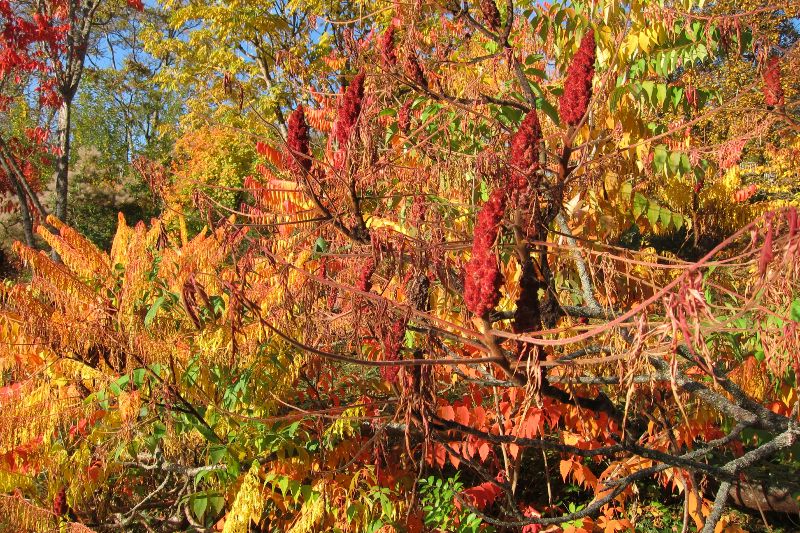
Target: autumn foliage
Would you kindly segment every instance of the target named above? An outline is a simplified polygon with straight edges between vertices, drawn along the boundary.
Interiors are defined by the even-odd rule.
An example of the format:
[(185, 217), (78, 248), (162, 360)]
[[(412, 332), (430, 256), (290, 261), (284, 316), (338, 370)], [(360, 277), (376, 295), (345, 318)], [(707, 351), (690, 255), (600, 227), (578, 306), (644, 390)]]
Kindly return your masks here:
[[(474, 4), (423, 2), (313, 19), (317, 39), (308, 58), (277, 49), (279, 68), (232, 73), (199, 68), (211, 95), (204, 115), (194, 106), (167, 161), (137, 159), (133, 165), (162, 207), (159, 217), (133, 225), (120, 213), (115, 238), (105, 251), (53, 215), (38, 221), (35, 241), (12, 246), (25, 270), (0, 286), (0, 522), (18, 531), (390, 531), (605, 532), (648, 530), (674, 519), (676, 530), (739, 531), (770, 513), (798, 513), (795, 446), (800, 442), (800, 225), (793, 191), (744, 173), (757, 156), (786, 166), (800, 146), (794, 78), (800, 55), (789, 45), (760, 68), (752, 59), (767, 42), (762, 9), (744, 13), (702, 4), (537, 4), (531, 7), (485, 0)], [(208, 31), (222, 27), (240, 61), (269, 65), (259, 46), (298, 20), (224, 4), (165, 7)], [(747, 61), (748, 89), (732, 95), (712, 87), (707, 71), (726, 74), (737, 57)], [(752, 123), (744, 131), (712, 122), (746, 97)], [(42, 38), (35, 25), (5, 25), (4, 40)], [(181, 46), (197, 35), (163, 45), (197, 60), (205, 49)], [(17, 65), (37, 58), (12, 55), (7, 46), (1, 56)], [(0, 16), (10, 20), (8, 4), (0, 1)]]

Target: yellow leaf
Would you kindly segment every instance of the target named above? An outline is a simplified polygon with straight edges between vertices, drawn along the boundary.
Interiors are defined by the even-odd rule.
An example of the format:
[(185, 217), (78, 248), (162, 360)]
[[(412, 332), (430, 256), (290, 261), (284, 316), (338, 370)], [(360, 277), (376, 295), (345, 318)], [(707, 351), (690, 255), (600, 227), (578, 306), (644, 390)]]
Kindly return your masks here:
[(651, 45), (650, 36), (645, 32), (643, 31), (638, 34), (638, 42), (639, 48), (641, 48), (645, 53), (649, 53)]
[(258, 520), (262, 511), (264, 499), (261, 493), (261, 483), (258, 474), (261, 465), (255, 460), (243, 480), (234, 502), (226, 517), (223, 533), (248, 533), (251, 520)]

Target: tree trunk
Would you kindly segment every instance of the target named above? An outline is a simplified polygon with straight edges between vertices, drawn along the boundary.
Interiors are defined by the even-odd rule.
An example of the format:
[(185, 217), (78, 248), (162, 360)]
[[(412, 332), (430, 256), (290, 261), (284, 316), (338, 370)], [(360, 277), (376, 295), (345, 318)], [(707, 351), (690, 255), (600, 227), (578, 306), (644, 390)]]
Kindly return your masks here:
[(27, 197), (22, 187), (19, 182), (15, 182), (15, 187), (17, 190), (17, 194), (20, 205), (20, 210), (22, 221), (24, 235), (27, 246), (35, 249), (35, 244), (33, 228), (33, 222), (27, 202)]
[(9, 179), (14, 184), (20, 205), (20, 210), (24, 234), (26, 243), (32, 249), (35, 245), (33, 227), (33, 221), (27, 201), (28, 201), (27, 195), (22, 185), (14, 174), (15, 169), (6, 161), (5, 157), (0, 156), (0, 162)]
[(60, 152), (56, 164), (56, 177), (55, 190), (56, 196), (55, 200), (54, 213), (57, 218), (63, 222), (67, 223), (67, 207), (69, 170), (71, 119), (71, 98), (65, 98), (58, 110), (58, 144)]

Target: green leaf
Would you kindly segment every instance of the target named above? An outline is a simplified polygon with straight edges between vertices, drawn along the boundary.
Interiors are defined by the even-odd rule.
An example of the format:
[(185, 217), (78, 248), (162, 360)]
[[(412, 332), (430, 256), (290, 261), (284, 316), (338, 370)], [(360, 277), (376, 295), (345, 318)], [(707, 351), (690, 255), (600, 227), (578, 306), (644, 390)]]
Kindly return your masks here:
[(522, 111), (516, 108), (509, 106), (500, 106), (500, 115), (508, 121), (509, 123), (516, 124), (521, 120), (522, 115)]
[(378, 519), (377, 521), (373, 522), (369, 525), (367, 529), (368, 533), (374, 533), (378, 531), (379, 529), (383, 527), (384, 523), (382, 520)]
[(659, 218), (661, 225), (665, 228), (669, 226), (671, 219), (672, 213), (668, 209), (660, 208)]
[(683, 88), (677, 87), (670, 88), (671, 98), (670, 98), (673, 109), (678, 109), (683, 98), (683, 94), (684, 92)]
[(357, 503), (353, 503), (349, 505), (346, 511), (346, 516), (348, 521), (351, 522), (353, 521), (361, 506), (362, 505)]
[(317, 254), (326, 253), (329, 248), (329, 244), (323, 237), (320, 237), (315, 241), (313, 253)]
[(676, 230), (680, 230), (684, 223), (684, 217), (678, 213), (676, 213), (672, 212), (672, 223), (674, 226)]
[(633, 201), (633, 213), (635, 218), (637, 218), (646, 210), (648, 205), (648, 201), (640, 192), (636, 192)]
[(647, 95), (648, 99), (649, 103), (650, 102), (652, 101), (653, 91), (655, 87), (655, 83), (652, 81), (644, 81), (646, 82), (642, 82), (641, 87)]
[(426, 107), (422, 112), (420, 116), (420, 121), (425, 122), (433, 115), (434, 115), (440, 111), (442, 106), (434, 103)]
[(122, 376), (113, 382), (109, 383), (109, 387), (113, 394), (117, 395), (118, 397), (121, 392), (123, 388), (127, 385), (131, 377), (127, 374)]
[(203, 523), (206, 510), (208, 506), (208, 500), (206, 494), (196, 494), (191, 497), (190, 501), (190, 505), (192, 512), (199, 522)]
[(631, 182), (624, 182), (620, 187), (620, 194), (621, 198), (625, 201), (629, 200), (632, 192), (632, 186)]
[(219, 440), (212, 430), (208, 426), (201, 422), (199, 422), (193, 426), (202, 436), (206, 438), (207, 441), (212, 442), (216, 442)]
[(800, 322), (800, 298), (793, 300), (791, 305), (790, 312), (790, 318), (796, 322)]
[(650, 203), (647, 210), (647, 217), (651, 225), (655, 226), (659, 220), (661, 207), (654, 203)]
[(161, 296), (155, 300), (155, 301), (148, 311), (146, 315), (144, 320), (144, 324), (145, 328), (149, 328), (159, 310), (165, 302), (165, 296)]
[(660, 107), (663, 107), (666, 101), (667, 95), (667, 88), (666, 84), (658, 84), (656, 89), (656, 93), (657, 101)]
[(659, 145), (654, 148), (654, 156), (653, 163), (656, 170), (663, 170), (666, 164), (668, 157), (668, 151), (664, 145)]
[(143, 386), (146, 373), (146, 370), (143, 368), (137, 368), (132, 371), (131, 376), (131, 380), (135, 387), (139, 388)]
[(681, 173), (687, 174), (692, 171), (692, 167), (690, 159), (686, 153), (681, 153), (680, 167)]
[(210, 516), (215, 519), (221, 512), (225, 504), (225, 498), (220, 494), (213, 494), (206, 497), (211, 511)]
[(227, 454), (227, 446), (223, 445), (212, 445), (209, 449), (209, 457), (214, 464), (220, 463)]
[(677, 173), (680, 167), (681, 159), (681, 152), (673, 152), (669, 154), (668, 165), (670, 172), (674, 174)]
[(288, 489), (293, 498), (296, 499), (300, 493), (302, 486), (300, 482), (293, 479), (289, 481)]
[(543, 111), (553, 122), (557, 127), (560, 123), (560, 118), (558, 112), (553, 105), (549, 103), (546, 99), (542, 97), (543, 98), (537, 98), (537, 107)]
[(546, 72), (540, 69), (532, 67), (530, 67), (525, 69), (525, 74), (528, 75), (536, 77), (542, 79), (547, 79), (547, 75)]
[(543, 59), (543, 56), (540, 54), (531, 54), (526, 57), (524, 62), (526, 66), (529, 66)]

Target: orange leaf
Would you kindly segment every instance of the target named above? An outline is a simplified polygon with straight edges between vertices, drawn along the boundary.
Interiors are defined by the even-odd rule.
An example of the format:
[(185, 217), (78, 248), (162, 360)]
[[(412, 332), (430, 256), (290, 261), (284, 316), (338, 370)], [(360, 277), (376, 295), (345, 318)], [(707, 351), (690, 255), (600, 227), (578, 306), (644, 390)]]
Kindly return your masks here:
[(451, 421), (455, 419), (455, 411), (451, 405), (447, 405), (439, 408), (438, 415), (445, 420)]
[(460, 406), (455, 409), (455, 421), (463, 425), (469, 425), (470, 417), (469, 409), (465, 406)]
[(452, 454), (448, 454), (450, 461), (454, 468), (458, 468), (460, 464), (460, 457), (457, 455)]
[(488, 442), (484, 442), (478, 447), (478, 452), (482, 462), (485, 462), (487, 457), (488, 457), (491, 450), (490, 446)]
[(445, 464), (447, 456), (447, 452), (444, 447), (440, 444), (436, 444), (433, 448), (434, 455), (433, 460), (440, 468), (443, 468)]
[(539, 409), (535, 410), (528, 416), (523, 425), (523, 436), (529, 438), (534, 438), (537, 434), (541, 432), (542, 426), (542, 413)]
[(263, 156), (278, 169), (283, 170), (285, 169), (284, 159), (282, 155), (279, 151), (265, 143), (260, 141), (256, 143), (256, 152)]
[(485, 408), (478, 406), (472, 410), (473, 421), (475, 426), (480, 429), (484, 428), (486, 415)]
[(560, 465), (560, 473), (564, 482), (566, 482), (568, 476), (573, 466), (573, 462), (570, 458), (570, 460), (561, 460)]

